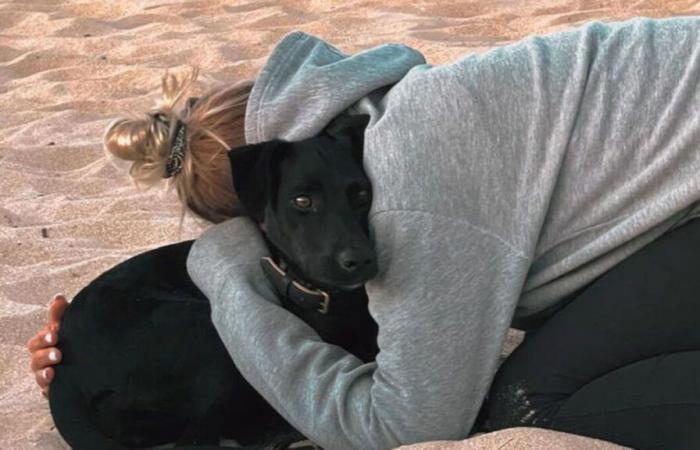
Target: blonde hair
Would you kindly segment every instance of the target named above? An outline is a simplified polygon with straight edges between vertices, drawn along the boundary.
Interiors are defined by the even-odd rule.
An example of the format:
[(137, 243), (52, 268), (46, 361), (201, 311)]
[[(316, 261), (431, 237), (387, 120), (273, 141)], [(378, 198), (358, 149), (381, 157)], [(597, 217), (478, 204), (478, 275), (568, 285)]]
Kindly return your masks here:
[[(104, 138), (104, 147), (106, 152), (118, 158), (132, 162), (129, 172), (132, 179), (139, 185), (154, 186), (166, 181), (168, 189), (175, 188), (185, 214), (185, 209), (210, 222), (217, 223), (240, 214), (242, 209), (233, 188), (229, 160), (227, 153), (230, 148), (245, 145), (244, 128), (245, 109), (254, 82), (246, 80), (233, 85), (214, 89), (197, 99), (183, 100), (197, 78), (197, 69), (185, 76), (181, 78), (167, 72), (162, 78), (163, 97), (156, 107), (143, 117), (130, 119), (124, 118), (117, 119), (108, 126)], [(186, 126), (186, 138), (182, 168), (178, 174), (166, 179), (166, 168), (176, 123), (179, 119)]]

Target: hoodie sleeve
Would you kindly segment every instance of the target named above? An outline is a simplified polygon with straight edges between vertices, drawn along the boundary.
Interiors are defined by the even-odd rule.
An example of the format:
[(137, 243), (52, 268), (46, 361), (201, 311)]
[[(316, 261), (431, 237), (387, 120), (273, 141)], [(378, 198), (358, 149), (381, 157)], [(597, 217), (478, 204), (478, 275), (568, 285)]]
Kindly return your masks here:
[[(375, 363), (365, 363), (339, 347), (322, 342), (314, 330), (282, 307), (262, 277), (258, 261), (265, 252), (263, 240), (248, 219), (234, 219), (209, 229), (192, 247), (187, 267), (192, 277), (211, 301), (213, 322), (240, 372), (280, 414), (313, 441), (329, 450), (357, 448), (388, 449), (402, 444), (439, 439), (464, 438), (469, 432), (492, 377), (527, 268), (524, 258), (501, 240), (462, 221), (414, 211), (385, 211), (370, 217), (376, 238), (384, 243), (378, 265), (386, 269), (367, 285), (371, 312), (379, 326), (379, 354)], [(480, 259), (468, 255), (485, 255)]]

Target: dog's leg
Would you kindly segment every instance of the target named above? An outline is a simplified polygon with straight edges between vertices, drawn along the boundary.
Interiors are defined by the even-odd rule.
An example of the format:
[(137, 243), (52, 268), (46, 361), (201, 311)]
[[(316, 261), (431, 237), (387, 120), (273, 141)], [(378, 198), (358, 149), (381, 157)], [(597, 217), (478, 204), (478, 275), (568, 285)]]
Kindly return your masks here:
[(184, 446), (197, 445), (210, 445), (219, 443), (221, 430), (221, 424), (223, 417), (221, 409), (216, 407), (216, 406), (211, 408), (209, 412), (193, 419), (184, 431), (182, 435), (175, 445), (176, 448)]
[(223, 368), (215, 366), (199, 370), (197, 378), (194, 382), (191, 393), (191, 409), (187, 414), (192, 418), (175, 446), (199, 444), (218, 444), (221, 437), (227, 420), (231, 420), (225, 408), (229, 395), (221, 396), (221, 392), (230, 392), (232, 381)]
[(63, 378), (57, 377), (52, 384), (49, 396), (49, 403), (55, 423), (62, 437), (76, 450), (98, 449), (103, 450), (125, 450), (123, 446), (102, 434), (92, 422), (87, 412), (81, 389), (71, 382), (70, 378)]

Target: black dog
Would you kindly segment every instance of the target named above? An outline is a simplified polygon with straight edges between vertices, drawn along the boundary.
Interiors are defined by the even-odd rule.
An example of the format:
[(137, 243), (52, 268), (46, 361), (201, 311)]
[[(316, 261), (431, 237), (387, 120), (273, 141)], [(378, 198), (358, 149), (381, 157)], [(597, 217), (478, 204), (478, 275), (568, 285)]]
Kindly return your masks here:
[[(366, 361), (376, 356), (376, 325), (367, 312), (367, 300), (363, 284), (376, 275), (377, 269), (373, 246), (370, 240), (367, 216), (371, 202), (371, 187), (362, 167), (362, 150), (363, 132), (368, 116), (341, 116), (327, 128), (325, 134), (299, 143), (276, 141), (234, 149), (230, 154), (235, 189), (248, 214), (260, 225), (277, 265), (268, 260), (263, 262), (263, 268), (280, 295), (285, 307), (309, 323), (326, 342), (340, 345)], [(326, 315), (325, 308), (334, 313)]]
[[(162, 247), (137, 256), (118, 265), (98, 277), (76, 296), (64, 316), (58, 339), (64, 360), (57, 366), (49, 397), (51, 411), (60, 434), (76, 450), (141, 448), (176, 441), (180, 448), (216, 449), (220, 437), (233, 438), (251, 448), (277, 448), (300, 438), (298, 433), (267, 404), (237, 371), (211, 322), (209, 302), (187, 276), (185, 263), (192, 241)], [(260, 224), (273, 255), (261, 261), (263, 269), (288, 309), (312, 326), (326, 342), (339, 345), (366, 361), (375, 358), (377, 326), (368, 313), (366, 295), (361, 285), (376, 274), (376, 263), (369, 236), (367, 217), (372, 192), (361, 165), (362, 138), (367, 116), (341, 116), (317, 137), (294, 143), (276, 141), (230, 150), (235, 189), (248, 214)]]

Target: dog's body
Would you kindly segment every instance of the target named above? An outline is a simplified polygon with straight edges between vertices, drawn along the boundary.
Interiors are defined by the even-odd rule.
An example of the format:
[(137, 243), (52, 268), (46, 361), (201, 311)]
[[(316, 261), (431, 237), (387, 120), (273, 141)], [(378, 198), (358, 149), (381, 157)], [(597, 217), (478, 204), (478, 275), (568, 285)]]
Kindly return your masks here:
[[(253, 448), (290, 440), (299, 434), (258, 395), (237, 371), (212, 324), (208, 300), (188, 278), (185, 263), (191, 241), (167, 246), (136, 256), (101, 275), (77, 295), (66, 312), (58, 337), (63, 356), (50, 391), (50, 408), (61, 435), (76, 450), (139, 448), (177, 441), (181, 445), (208, 445), (213, 450), (221, 437), (230, 437)], [(375, 357), (377, 327), (367, 311), (367, 298), (362, 284), (377, 272), (367, 228), (368, 182), (357, 157), (363, 123), (356, 120), (337, 126), (328, 134), (294, 144), (278, 141), (230, 151), (237, 193), (250, 216), (260, 224), (275, 261), (286, 267), (286, 274), (268, 273), (286, 308), (311, 325), (326, 342), (341, 346), (368, 362)], [(309, 308), (287, 290), (296, 285), (303, 292), (320, 293), (308, 284), (325, 289), (323, 308)], [(303, 200), (297, 189), (306, 188)]]

